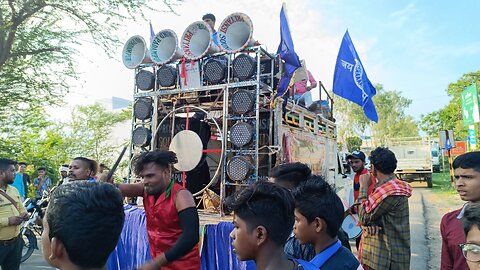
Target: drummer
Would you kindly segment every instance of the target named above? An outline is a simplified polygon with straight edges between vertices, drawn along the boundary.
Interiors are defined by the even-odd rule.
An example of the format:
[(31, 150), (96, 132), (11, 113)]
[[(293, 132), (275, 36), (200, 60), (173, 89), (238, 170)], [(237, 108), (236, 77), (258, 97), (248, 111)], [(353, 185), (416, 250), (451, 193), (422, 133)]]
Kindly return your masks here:
[[(357, 150), (352, 152), (352, 153), (346, 157), (349, 162), (351, 167), (355, 174), (353, 179), (354, 195), (354, 201), (356, 201), (359, 195), (359, 191), (360, 185), (359, 181), (360, 175), (366, 174), (370, 172), (366, 168), (366, 155), (361, 151)], [(372, 182), (368, 189), (368, 196), (373, 192), (376, 181), (375, 176), (374, 178), (373, 174), (371, 178)], [(361, 236), (356, 238), (356, 246), (358, 251)], [(351, 213), (356, 214), (356, 210), (353, 206), (351, 209)]]

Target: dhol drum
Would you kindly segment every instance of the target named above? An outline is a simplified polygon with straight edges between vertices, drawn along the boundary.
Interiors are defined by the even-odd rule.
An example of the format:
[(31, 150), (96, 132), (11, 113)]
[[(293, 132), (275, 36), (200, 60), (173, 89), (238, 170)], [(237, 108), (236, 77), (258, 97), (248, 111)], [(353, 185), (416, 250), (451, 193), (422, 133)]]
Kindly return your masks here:
[(341, 227), (347, 234), (350, 240), (351, 239), (355, 239), (361, 236), (362, 230), (359, 224), (358, 225), (358, 220), (359, 218), (357, 214), (351, 214), (353, 215), (348, 215), (344, 220)]

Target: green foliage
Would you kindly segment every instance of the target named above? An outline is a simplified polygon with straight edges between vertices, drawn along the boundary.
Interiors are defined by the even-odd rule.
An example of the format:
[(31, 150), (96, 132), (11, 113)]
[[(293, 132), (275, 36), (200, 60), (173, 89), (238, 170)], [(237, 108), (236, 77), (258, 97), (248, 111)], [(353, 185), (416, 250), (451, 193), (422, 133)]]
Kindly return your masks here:
[(38, 176), (36, 169), (40, 167), (46, 167), (46, 172), (52, 181), (56, 183), (59, 176), (58, 169), (61, 164), (69, 163), (71, 159), (77, 156), (83, 156), (95, 159), (99, 162), (113, 163), (118, 147), (114, 142), (109, 142), (109, 137), (113, 127), (117, 124), (131, 118), (131, 109), (120, 112), (109, 112), (97, 103), (89, 106), (78, 106), (72, 113), (72, 120), (67, 123), (59, 123), (49, 120), (43, 108), (36, 107), (30, 111), (24, 111), (5, 121), (5, 124), (0, 127), (0, 139), (2, 143), (0, 147), (0, 157), (7, 157), (30, 164), (27, 170), (32, 179)]
[(66, 125), (69, 131), (67, 144), (69, 145), (70, 154), (74, 156), (85, 156), (90, 157), (102, 163), (113, 163), (113, 158), (112, 153), (119, 147), (108, 142), (112, 128), (117, 123), (122, 122), (131, 118), (131, 111), (126, 110), (120, 113), (110, 112), (105, 110), (102, 105), (98, 104), (77, 107), (72, 113), (72, 121)]
[(74, 56), (79, 53), (76, 49), (81, 45), (79, 40), (86, 40), (94, 43), (103, 49), (107, 55), (112, 56), (115, 48), (122, 44), (114, 34), (125, 25), (129, 20), (144, 19), (144, 10), (159, 10), (151, 7), (166, 7), (166, 11), (173, 11), (172, 7), (182, 0), (85, 0), (81, 1), (71, 0), (59, 0), (5, 1), (1, 0), (0, 5), (0, 93), (0, 123), (20, 110), (54, 104), (69, 90), (68, 81), (73, 81), (76, 77)]
[(360, 148), (362, 144), (362, 140), (361, 138), (357, 136), (352, 136), (354, 137), (348, 137), (346, 140), (347, 148), (350, 153), (356, 150), (360, 150)]
[(411, 105), (411, 100), (402, 96), (400, 92), (384, 90), (382, 85), (376, 84), (377, 93), (373, 99), (379, 116), (379, 120), (377, 124), (371, 121), (365, 116), (361, 107), (341, 97), (335, 96), (335, 116), (339, 123), (339, 134), (340, 140), (346, 142), (347, 138), (356, 136), (363, 134), (367, 131), (371, 132), (371, 136), (374, 140), (375, 145), (381, 145), (385, 138), (402, 137), (413, 137), (418, 136), (418, 126), (412, 117), (405, 114), (405, 109)]
[(472, 83), (480, 81), (480, 70), (478, 71), (465, 74), (454, 83), (450, 83), (446, 91), (451, 98), (450, 103), (443, 108), (439, 110), (426, 115), (422, 115), (421, 123), (420, 125), (422, 130), (431, 136), (438, 136), (438, 132), (441, 130), (454, 130), (455, 138), (465, 138), (468, 133), (468, 127), (464, 126), (461, 109), (462, 108), (461, 99), (461, 94), (465, 88), (471, 85)]

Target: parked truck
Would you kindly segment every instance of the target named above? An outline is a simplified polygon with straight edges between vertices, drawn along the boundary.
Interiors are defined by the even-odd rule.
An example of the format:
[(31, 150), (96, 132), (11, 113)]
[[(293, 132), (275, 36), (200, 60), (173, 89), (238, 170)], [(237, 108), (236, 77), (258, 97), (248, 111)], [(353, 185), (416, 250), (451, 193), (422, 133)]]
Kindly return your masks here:
[(397, 168), (395, 172), (397, 178), (409, 182), (419, 181), (426, 182), (428, 187), (432, 188), (432, 174), (433, 170), (432, 161), (432, 148), (430, 138), (414, 137), (412, 138), (392, 138), (386, 140), (386, 145), (395, 155), (397, 159)]

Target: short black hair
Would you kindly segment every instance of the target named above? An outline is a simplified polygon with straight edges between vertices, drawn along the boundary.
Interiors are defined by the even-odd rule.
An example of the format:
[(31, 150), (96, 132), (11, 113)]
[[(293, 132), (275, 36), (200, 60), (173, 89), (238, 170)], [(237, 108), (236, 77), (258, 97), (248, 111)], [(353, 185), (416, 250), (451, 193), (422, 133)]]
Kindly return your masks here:
[(294, 200), (290, 191), (276, 184), (264, 181), (259, 181), (232, 195), (225, 200), (224, 206), (227, 211), (232, 211), (247, 224), (247, 228), (250, 232), (258, 226), (264, 226), (268, 233), (269, 238), (276, 244), (283, 247), (291, 232), (294, 224)]
[(4, 158), (0, 158), (0, 171), (6, 172), (7, 171), (9, 166), (14, 165), (14, 166), (18, 163), (15, 161), (10, 159)]
[(454, 159), (453, 164), (453, 169), (461, 168), (466, 169), (472, 169), (478, 172), (480, 172), (480, 152), (476, 151), (477, 152), (471, 152), (460, 155)]
[(309, 179), (294, 190), (293, 193), (295, 200), (295, 207), (307, 220), (310, 224), (318, 217), (324, 220), (327, 225), (327, 232), (332, 238), (337, 236), (344, 217), (344, 207), (340, 199), (331, 186), (327, 183), (323, 177), (314, 175)]
[(23, 165), (27, 166), (27, 163), (23, 162), (19, 162), (18, 165)]
[(214, 22), (216, 22), (216, 19), (214, 15), (210, 13), (208, 13), (202, 16), (202, 20), (210, 19), (211, 20)]
[(41, 170), (46, 171), (46, 168), (44, 167), (40, 167), (36, 169), (38, 170), (36, 171), (43, 171)]
[(480, 231), (480, 203), (468, 203), (468, 204), (465, 209), (463, 217), (461, 218), (465, 234), (465, 236), (467, 235), (471, 228), (475, 225), (477, 226)]
[(396, 168), (397, 168), (397, 160), (394, 153), (390, 150), (387, 148), (382, 147), (378, 147), (372, 151), (370, 155), (370, 162), (373, 166), (374, 164), (375, 169), (385, 174), (390, 174), (394, 173)]
[(93, 175), (96, 175), (98, 171), (98, 163), (94, 160), (84, 157), (77, 157), (72, 160), (79, 160), (85, 163), (89, 169), (91, 172), (92, 170)]
[(107, 183), (87, 181), (76, 181), (58, 186), (52, 193), (47, 212), (47, 220), (49, 228), (49, 236), (50, 240), (54, 237), (58, 238), (64, 245), (70, 259), (74, 264), (83, 268), (99, 268), (105, 265), (110, 254), (116, 246), (121, 232), (122, 232), (125, 216), (123, 208), (123, 200), (119, 190), (112, 185)]
[(134, 167), (134, 171), (136, 175), (140, 175), (143, 170), (145, 165), (152, 162), (159, 166), (163, 168), (170, 168), (170, 166), (178, 162), (177, 157), (175, 153), (171, 151), (161, 150), (156, 150), (148, 152), (144, 152), (135, 157), (133, 161)]
[(60, 167), (67, 167), (68, 169), (69, 165), (70, 164), (64, 164)]
[(276, 166), (272, 169), (270, 173), (270, 177), (275, 178), (276, 181), (281, 182), (287, 182), (291, 183), (295, 188), (302, 182), (306, 181), (311, 175), (311, 170), (306, 164), (298, 162), (291, 163), (281, 164)]

